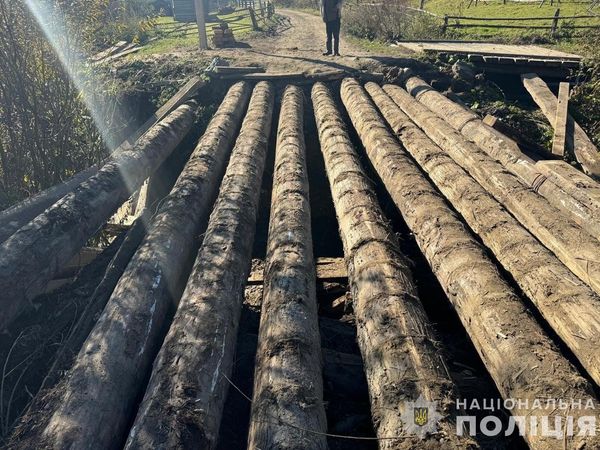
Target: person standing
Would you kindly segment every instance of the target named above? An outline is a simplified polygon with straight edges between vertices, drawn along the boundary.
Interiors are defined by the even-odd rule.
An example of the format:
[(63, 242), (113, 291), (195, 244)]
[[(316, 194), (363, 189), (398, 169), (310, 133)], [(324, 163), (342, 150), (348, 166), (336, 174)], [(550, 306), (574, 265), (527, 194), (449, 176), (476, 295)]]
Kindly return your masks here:
[(321, 14), (326, 26), (327, 41), (326, 44), (326, 51), (323, 55), (332, 55), (332, 40), (333, 42), (333, 56), (340, 56), (339, 51), (339, 42), (340, 30), (341, 16), (342, 0), (321, 0)]

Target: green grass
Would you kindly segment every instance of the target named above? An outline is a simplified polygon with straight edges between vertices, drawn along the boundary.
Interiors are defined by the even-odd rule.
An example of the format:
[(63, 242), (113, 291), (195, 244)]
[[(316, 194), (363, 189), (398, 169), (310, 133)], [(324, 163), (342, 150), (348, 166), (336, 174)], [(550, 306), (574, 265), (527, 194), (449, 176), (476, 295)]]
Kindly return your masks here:
[[(162, 16), (155, 19), (156, 26), (154, 31), (150, 35), (151, 42), (147, 43), (140, 51), (132, 55), (132, 58), (142, 58), (152, 55), (166, 53), (173, 51), (188, 50), (198, 47), (198, 35), (196, 23), (189, 23), (187, 24), (174, 21), (173, 17)], [(212, 27), (217, 25), (221, 21), (226, 21), (232, 30), (236, 39), (241, 39), (253, 33), (250, 17), (246, 10), (239, 10), (231, 14), (213, 15), (217, 19), (206, 24), (208, 38), (209, 42), (213, 34)], [(260, 26), (269, 24), (257, 17)]]
[[(512, 18), (527, 17), (550, 17), (554, 16), (556, 9), (560, 8), (560, 16), (589, 15), (588, 4), (580, 3), (563, 2), (559, 4), (550, 5), (548, 0), (540, 7), (539, 2), (529, 3), (521, 3), (509, 2), (505, 5), (499, 0), (480, 1), (476, 6), (474, 2), (468, 7), (469, 1), (453, 0), (426, 0), (425, 10), (441, 16), (450, 15), (476, 17)], [(550, 30), (504, 29), (496, 29), (483, 26), (459, 29), (451, 28), (450, 34), (460, 39), (475, 38), (504, 38), (511, 39), (537, 35), (550, 37)], [(600, 25), (600, 17), (591, 19), (579, 19), (575, 21), (559, 21), (560, 33), (568, 37), (575, 31), (580, 33), (586, 31), (569, 29), (569, 25)], [(502, 25), (528, 25), (551, 26), (551, 19), (531, 21), (494, 21), (493, 24)], [(479, 21), (467, 21), (461, 20), (460, 23), (475, 24)], [(418, 2), (413, 1), (414, 6), (418, 6)], [(457, 20), (450, 20), (451, 25)], [(595, 13), (600, 13), (597, 7)]]

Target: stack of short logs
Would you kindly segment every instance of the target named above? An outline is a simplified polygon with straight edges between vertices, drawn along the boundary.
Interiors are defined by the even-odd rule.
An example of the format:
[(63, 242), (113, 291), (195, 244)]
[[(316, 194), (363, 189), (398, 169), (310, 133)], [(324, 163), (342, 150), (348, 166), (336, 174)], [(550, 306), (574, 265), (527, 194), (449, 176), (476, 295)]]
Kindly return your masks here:
[(230, 28), (226, 22), (222, 22), (222, 23), (218, 25), (213, 27), (213, 35), (212, 40), (214, 48), (222, 48), (234, 46), (236, 42), (233, 34), (233, 30)]
[[(14, 443), (13, 447), (86, 448), (215, 448), (232, 369), (259, 208), (260, 191), (270, 150), (274, 151), (273, 187), (262, 305), (248, 441), (248, 448), (327, 448), (327, 426), (324, 402), (308, 176), (303, 114), (310, 100), (343, 245), (360, 348), (369, 391), (374, 431), (382, 449), (435, 448), (443, 441), (449, 448), (474, 449), (478, 444), (469, 436), (456, 435), (456, 388), (444, 365), (448, 349), (436, 342), (435, 325), (429, 320), (415, 284), (415, 274), (381, 208), (369, 171), (373, 169), (399, 211), (503, 398), (534, 401), (539, 396), (597, 402), (595, 390), (600, 383), (600, 261), (600, 215), (595, 182), (578, 174), (578, 185), (565, 181), (565, 170), (550, 164), (540, 166), (523, 155), (514, 143), (482, 123), (477, 116), (439, 94), (417, 77), (410, 77), (404, 88), (346, 79), (341, 83), (341, 104), (324, 83), (315, 84), (309, 94), (292, 85), (282, 91), (281, 106), (276, 106), (277, 93), (270, 82), (232, 85), (174, 185), (127, 254), (111, 292), (91, 304), (96, 312), (79, 323), (78, 355), (49, 404), (30, 430), (29, 439)], [(177, 108), (130, 151), (124, 152), (46, 211), (12, 235), (0, 246), (0, 325), (7, 326), (24, 311), (52, 277), (145, 178), (149, 177), (192, 127), (194, 102)], [(527, 428), (520, 434), (533, 449), (600, 448), (600, 436), (577, 435), (558, 440)], [(409, 433), (407, 405), (419, 399), (439, 402), (437, 430), (423, 435)], [(222, 48), (235, 42), (226, 24), (215, 28), (214, 45)], [(520, 405), (512, 413), (542, 420), (549, 411)], [(586, 417), (594, 412), (584, 409), (551, 411), (553, 418)], [(280, 112), (274, 149), (268, 148), (276, 112)]]

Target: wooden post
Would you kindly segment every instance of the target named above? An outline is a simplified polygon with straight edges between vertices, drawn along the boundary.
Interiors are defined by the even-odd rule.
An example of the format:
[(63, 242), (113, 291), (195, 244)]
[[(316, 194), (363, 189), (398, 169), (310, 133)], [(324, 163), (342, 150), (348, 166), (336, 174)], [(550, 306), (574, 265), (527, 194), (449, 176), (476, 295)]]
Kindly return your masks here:
[(420, 0), (419, 9), (424, 10), (425, 0)]
[(557, 8), (553, 18), (552, 21), (551, 35), (554, 39), (556, 37), (558, 28), (558, 23), (560, 11), (560, 8)]
[(442, 28), (442, 34), (445, 34), (447, 30), (448, 24), (448, 15), (445, 15), (444, 18), (444, 22)]
[[(572, 151), (586, 174), (598, 180), (600, 179), (600, 155), (596, 146), (594, 145), (585, 132), (574, 120), (569, 114), (568, 117), (566, 145), (567, 150)], [(553, 123), (555, 119), (557, 106), (557, 99), (542, 79), (533, 73), (528, 73), (520, 76), (525, 87), (539, 107), (550, 123)]]
[[(153, 365), (152, 375), (125, 446), (128, 450), (161, 448), (184, 449), (188, 448), (215, 449), (225, 399), (230, 386), (227, 379), (231, 376), (239, 322), (244, 298), (244, 290), (250, 269), (257, 214), (274, 104), (273, 87), (267, 82), (260, 82), (255, 88), (240, 132), (234, 148), (201, 246), (171, 326)], [(207, 213), (211, 210), (202, 208)]]
[(259, 29), (256, 17), (255, 12), (253, 7), (249, 7), (248, 9), (250, 16), (253, 30), (255, 31), (259, 30)]
[(566, 142), (568, 115), (569, 89), (569, 82), (561, 82), (559, 86), (559, 90), (555, 121), (554, 122), (554, 131), (552, 153), (558, 156), (564, 156)]
[[(154, 360), (166, 332), (184, 282), (199, 243), (198, 238), (209, 215), (249, 95), (249, 86), (239, 82), (231, 88), (207, 128), (171, 192), (163, 201), (155, 216), (144, 240), (127, 267), (96, 324), (84, 344), (67, 379), (61, 400), (50, 412), (50, 418), (43, 431), (43, 441), (53, 448), (85, 448), (90, 446), (89, 436), (94, 436), (94, 448), (110, 448), (124, 441)], [(69, 418), (77, 416), (76, 422)]]
[[(434, 143), (404, 114), (383, 89), (374, 83), (367, 83), (366, 88), (402, 144), (472, 229), (478, 235), (537, 308), (545, 319), (572, 351), (596, 383), (600, 384), (600, 355), (596, 348), (600, 338), (600, 298), (568, 269), (528, 231), (497, 201), (444, 151)], [(547, 161), (543, 163), (561, 163), (570, 168), (564, 161)], [(566, 298), (572, 299), (567, 306), (564, 302)], [(580, 177), (586, 176), (579, 172)]]
[(200, 50), (204, 50), (208, 49), (208, 42), (206, 30), (205, 17), (205, 13), (204, 0), (194, 0), (199, 39), (199, 46)]

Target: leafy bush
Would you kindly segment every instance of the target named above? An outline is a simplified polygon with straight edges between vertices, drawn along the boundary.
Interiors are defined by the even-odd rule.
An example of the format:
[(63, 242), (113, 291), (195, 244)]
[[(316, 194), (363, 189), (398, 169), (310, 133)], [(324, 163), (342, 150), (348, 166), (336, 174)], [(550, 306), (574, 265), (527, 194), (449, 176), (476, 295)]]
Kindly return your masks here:
[(430, 15), (407, 8), (410, 4), (405, 0), (386, 0), (380, 4), (355, 4), (349, 3), (344, 5), (342, 25), (347, 33), (358, 37), (373, 40), (393, 41), (399, 39), (412, 39), (433, 38), (441, 36), (441, 23), (439, 19)]

